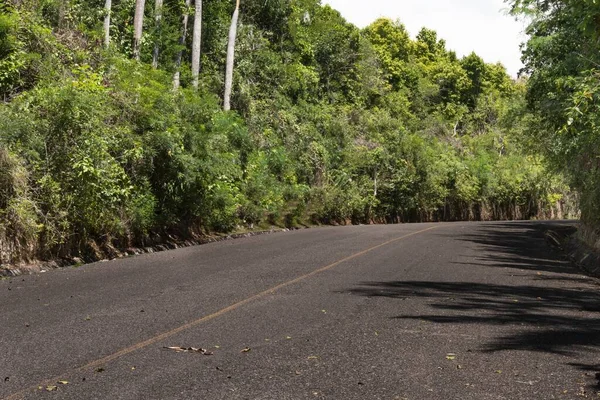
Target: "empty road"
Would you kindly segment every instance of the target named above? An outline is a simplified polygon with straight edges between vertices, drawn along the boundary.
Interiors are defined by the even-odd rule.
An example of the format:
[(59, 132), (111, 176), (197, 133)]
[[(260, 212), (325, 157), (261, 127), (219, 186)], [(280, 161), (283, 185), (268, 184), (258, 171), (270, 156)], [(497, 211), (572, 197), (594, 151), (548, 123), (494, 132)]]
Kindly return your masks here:
[[(561, 255), (546, 244), (543, 234), (547, 228), (563, 229), (569, 222), (501, 222), (329, 227), (252, 237), (66, 269), (0, 281), (0, 399), (409, 399), (599, 399), (600, 343), (600, 287), (595, 280), (580, 275)], [(167, 347), (200, 348), (207, 352), (177, 351)]]

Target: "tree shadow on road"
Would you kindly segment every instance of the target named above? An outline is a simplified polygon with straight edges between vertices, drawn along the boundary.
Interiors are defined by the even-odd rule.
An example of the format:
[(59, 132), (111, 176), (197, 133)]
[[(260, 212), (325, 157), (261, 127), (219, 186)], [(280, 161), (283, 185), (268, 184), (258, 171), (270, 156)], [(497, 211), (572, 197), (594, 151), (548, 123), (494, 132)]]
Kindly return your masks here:
[(561, 236), (565, 237), (574, 233), (576, 228), (573, 222), (555, 222), (551, 223), (545, 222), (534, 223), (528, 222), (512, 222), (508, 223), (498, 223), (482, 225), (475, 233), (462, 235), (458, 237), (451, 237), (454, 239), (476, 245), (483, 250), (482, 255), (471, 262), (462, 262), (463, 265), (483, 266), (514, 269), (567, 274), (580, 273), (572, 267), (567, 259), (565, 254), (549, 246), (545, 237), (545, 232), (550, 228)]
[(600, 364), (591, 364), (573, 363), (569, 363), (569, 365), (578, 369), (585, 372), (586, 374), (594, 377), (596, 390), (600, 390)]
[(481, 268), (498, 267), (512, 269), (511, 274), (523, 274), (528, 278), (525, 284), (517, 285), (480, 282), (446, 282), (410, 281), (367, 282), (349, 291), (355, 295), (399, 299), (424, 298), (427, 310), (421, 313), (408, 312), (404, 315), (392, 316), (398, 319), (424, 320), (444, 324), (472, 324), (494, 326), (511, 326), (503, 328), (499, 336), (484, 344), (480, 350), (486, 352), (513, 350), (533, 351), (567, 355), (600, 350), (600, 294), (599, 287), (583, 277), (563, 259), (560, 253), (551, 249), (544, 241), (543, 224), (487, 224), (475, 234), (458, 236), (453, 239), (474, 243), (476, 249), (482, 249), (476, 261), (467, 263)]
[[(438, 323), (491, 325), (513, 325), (519, 329), (507, 336), (500, 337), (484, 345), (483, 351), (519, 350), (540, 351), (570, 355), (586, 347), (600, 347), (600, 294), (593, 292), (576, 289), (547, 288), (535, 286), (513, 286), (461, 282), (451, 283), (415, 281), (397, 282), (373, 282), (364, 284), (350, 291), (355, 294), (372, 297), (384, 297), (401, 299), (418, 298), (428, 299), (428, 306), (433, 310), (441, 311), (437, 314), (401, 315), (393, 318), (423, 320)], [(527, 330), (523, 330), (523, 324)]]

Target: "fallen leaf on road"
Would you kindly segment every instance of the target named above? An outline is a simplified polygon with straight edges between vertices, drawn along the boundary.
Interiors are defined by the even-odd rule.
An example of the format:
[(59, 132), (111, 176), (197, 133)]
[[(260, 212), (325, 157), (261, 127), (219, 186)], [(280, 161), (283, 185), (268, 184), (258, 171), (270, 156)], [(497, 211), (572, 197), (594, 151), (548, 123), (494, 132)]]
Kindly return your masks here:
[(310, 360), (317, 359), (320, 357), (316, 356), (309, 356), (308, 359)]
[(163, 347), (170, 350), (173, 350), (177, 352), (186, 352), (187, 350), (187, 349), (180, 347), (170, 346), (172, 347)]
[(61, 380), (57, 382), (62, 385), (67, 385), (69, 382), (65, 380)]
[(90, 317), (89, 315), (85, 317), (86, 322), (87, 321), (91, 320), (91, 315)]
[(100, 373), (104, 372), (105, 370), (104, 368), (100, 367), (101, 368), (97, 368), (95, 372)]
[(286, 336), (286, 340), (290, 340), (293, 338), (290, 336)]
[(46, 391), (56, 391), (58, 389), (57, 386), (52, 385), (48, 385), (47, 387), (46, 385)]
[(495, 373), (500, 374), (502, 374), (502, 370), (496, 370)]
[(187, 348), (182, 347), (178, 346), (172, 346), (168, 347), (166, 346), (163, 348), (174, 351), (178, 353), (183, 352), (190, 352), (199, 353), (205, 355), (213, 355), (213, 353), (202, 348), (187, 347)]
[(530, 385), (528, 386), (532, 386), (536, 383), (540, 381), (533, 381), (529, 380), (531, 381), (515, 381), (516, 383)]
[(244, 353), (247, 353), (251, 351), (251, 348), (247, 347), (241, 350), (243, 351), (240, 352)]
[(456, 354), (452, 353), (448, 353), (446, 356), (446, 359), (449, 360), (455, 360), (456, 358)]

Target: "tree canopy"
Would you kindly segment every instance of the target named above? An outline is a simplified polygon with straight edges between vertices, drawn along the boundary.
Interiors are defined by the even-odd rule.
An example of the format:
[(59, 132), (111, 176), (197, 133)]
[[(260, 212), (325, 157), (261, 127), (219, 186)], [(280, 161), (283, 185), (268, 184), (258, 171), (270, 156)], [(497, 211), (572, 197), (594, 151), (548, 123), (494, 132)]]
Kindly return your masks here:
[(583, 222), (596, 238), (600, 230), (600, 143), (599, 139), (600, 117), (600, 50), (599, 33), (600, 3), (592, 0), (514, 0), (510, 2), (513, 15), (526, 18), (530, 22), (527, 31), (529, 38), (523, 49), (523, 60), (525, 64), (525, 71), (529, 76), (526, 96), (529, 110), (534, 114), (526, 132), (532, 148), (544, 154), (552, 168), (568, 175), (570, 184), (581, 194), (581, 209)]

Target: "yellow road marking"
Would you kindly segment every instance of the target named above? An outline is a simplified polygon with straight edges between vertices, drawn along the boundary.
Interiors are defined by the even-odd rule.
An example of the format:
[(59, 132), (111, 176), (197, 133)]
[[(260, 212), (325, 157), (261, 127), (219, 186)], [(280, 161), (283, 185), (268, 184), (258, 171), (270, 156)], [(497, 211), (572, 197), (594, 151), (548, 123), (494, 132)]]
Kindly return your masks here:
[(74, 370), (60, 376), (43, 381), (38, 384), (6, 397), (4, 400), (16, 400), (21, 399), (29, 392), (35, 390), (39, 387), (45, 387), (63, 379), (65, 375), (80, 372), (98, 367), (133, 352), (157, 343), (172, 336), (237, 309), (249, 303), (274, 293), (279, 290), (331, 269), (343, 263), (359, 257), (380, 248), (399, 241), (437, 228), (437, 225), (393, 239), (354, 254), (306, 274), (285, 282), (240, 301), (222, 309), (212, 314), (205, 316), (176, 328), (153, 337), (123, 349), (117, 352), (97, 360), (91, 362)]

